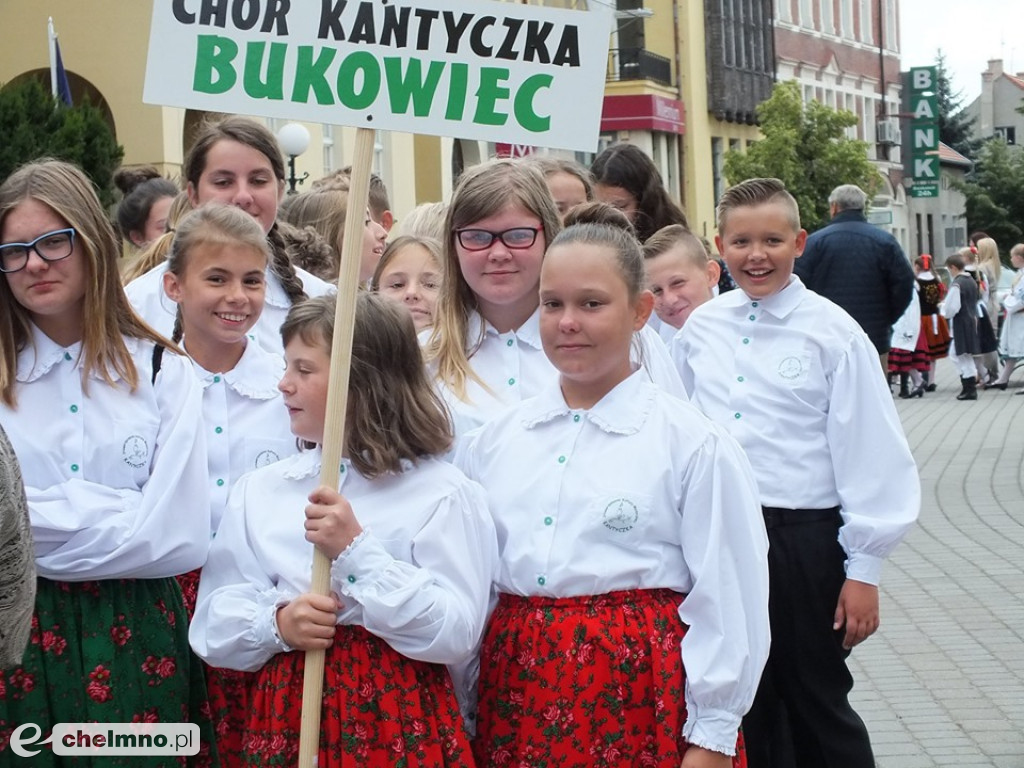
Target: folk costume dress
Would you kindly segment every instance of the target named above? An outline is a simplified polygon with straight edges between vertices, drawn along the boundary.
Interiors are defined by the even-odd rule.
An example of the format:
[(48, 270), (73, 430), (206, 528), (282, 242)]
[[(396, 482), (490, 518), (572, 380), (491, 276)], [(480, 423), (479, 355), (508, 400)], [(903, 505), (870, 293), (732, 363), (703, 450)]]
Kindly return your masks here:
[[(138, 387), (133, 393), (118, 379), (112, 386), (95, 373), (82, 382), (81, 342), (62, 348), (33, 325), (31, 340), (17, 358), (17, 409), (0, 404), (0, 416), (22, 466), (35, 545), (38, 587), (31, 639), (21, 665), (0, 675), (0, 738), (4, 746), (12, 728), (23, 723), (39, 724), (45, 737), (58, 722), (193, 722), (201, 725), (202, 752), (188, 764), (212, 765), (213, 742), (201, 665), (188, 650), (188, 621), (176, 576), (204, 563), (209, 545), (210, 511), (205, 450), (200, 427), (200, 390), (187, 359), (167, 352), (154, 384), (152, 377), (153, 344), (125, 339), (138, 371)], [(109, 758), (105, 766), (164, 766), (167, 756)], [(32, 766), (59, 766), (62, 761), (46, 747), (32, 759)]]
[(890, 373), (908, 373), (914, 370), (925, 372), (930, 371), (931, 359), (927, 345), (927, 340), (923, 334), (921, 318), (921, 304), (918, 299), (919, 284), (915, 283), (913, 298), (899, 320), (894, 324), (888, 360), (888, 369)]
[[(467, 396), (462, 400), (443, 382), (435, 381), (439, 393), (446, 403), (452, 416), (457, 440), (470, 431), (486, 423), (509, 407), (542, 391), (558, 374), (544, 353), (540, 337), (538, 308), (518, 330), (501, 333), (477, 312), (470, 312), (466, 340), (466, 347), (471, 368), (486, 386), (470, 378), (466, 380)], [(679, 398), (685, 398), (684, 390), (664, 344), (654, 329), (646, 326), (637, 334), (634, 344), (634, 362), (642, 362), (648, 378)], [(421, 343), (430, 337), (430, 330), (420, 333)]]
[[(211, 534), (215, 534), (221, 520), (231, 486), (246, 472), (298, 453), (297, 443), (290, 430), (290, 421), (277, 386), (284, 372), (284, 362), (280, 355), (269, 351), (250, 340), (233, 370), (212, 374), (193, 361), (193, 367), (203, 389), (203, 427), (206, 439), (209, 471), (208, 478), (211, 501)], [(207, 685), (221, 763), (225, 768), (240, 765), (243, 732), (249, 713), (249, 686), (252, 675), (205, 665)], [(201, 568), (179, 577), (190, 618), (194, 612)], [(184, 343), (187, 353), (189, 341), (185, 338)]]
[(746, 765), (737, 728), (752, 699), (768, 650), (767, 543), (750, 466), (736, 443), (687, 403), (665, 393), (638, 370), (587, 411), (568, 407), (557, 381), (469, 436), (457, 451), (456, 463), (485, 487), (501, 550), (497, 605), (489, 619), (480, 657), (475, 752), (478, 766), (547, 765), (574, 768), (629, 765), (677, 768), (689, 744), (736, 756), (733, 765)]
[(944, 284), (929, 271), (919, 273), (917, 280), (919, 289), (918, 296), (921, 312), (921, 329), (930, 358), (934, 361), (948, 356), (951, 338), (946, 318), (939, 312), (939, 306), (946, 293)]
[(1024, 280), (1022, 280), (1022, 272), (1018, 272), (1013, 281), (1010, 291), (1002, 302), (1005, 316), (1000, 335), (1000, 355), (1006, 358), (1014, 360), (1024, 358)]
[[(137, 313), (153, 328), (170, 338), (174, 328), (177, 306), (165, 293), (163, 285), (163, 276), (167, 269), (167, 263), (163, 262), (126, 285), (124, 290)], [(251, 333), (264, 348), (279, 355), (283, 355), (283, 346), (279, 330), (292, 304), (280, 279), (268, 265), (265, 274), (266, 291), (264, 308)], [(336, 287), (297, 267), (296, 272), (308, 297), (312, 298), (330, 293), (336, 292)]]
[[(327, 652), (318, 765), (323, 768), (387, 765), (424, 766), (473, 766), (470, 748), (446, 665), (464, 664), (479, 642), (496, 565), (497, 543), (482, 490), (447, 463), (429, 458), (399, 474), (367, 479), (344, 462), (339, 487), (365, 530), (332, 564), (331, 587), (343, 604), (333, 645)], [(293, 766), (298, 752), (304, 653), (292, 650), (281, 640), (276, 623), (277, 609), (309, 589), (314, 547), (304, 539), (303, 511), (320, 478), (320, 449), (305, 452), (247, 474), (235, 486), (200, 582), (199, 599), (189, 634), (194, 650), (211, 665), (256, 672), (242, 754), (244, 765)]]

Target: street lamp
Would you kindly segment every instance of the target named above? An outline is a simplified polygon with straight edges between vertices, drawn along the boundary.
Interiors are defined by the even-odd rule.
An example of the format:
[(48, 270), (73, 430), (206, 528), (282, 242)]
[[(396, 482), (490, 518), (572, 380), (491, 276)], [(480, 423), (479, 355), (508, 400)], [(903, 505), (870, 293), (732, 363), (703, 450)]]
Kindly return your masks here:
[(281, 127), (277, 134), (279, 145), (284, 154), (288, 156), (289, 176), (287, 180), (289, 184), (288, 194), (296, 194), (296, 184), (301, 184), (310, 175), (307, 171), (300, 177), (296, 177), (295, 164), (296, 157), (302, 154), (308, 149), (310, 141), (309, 131), (300, 123), (288, 123)]

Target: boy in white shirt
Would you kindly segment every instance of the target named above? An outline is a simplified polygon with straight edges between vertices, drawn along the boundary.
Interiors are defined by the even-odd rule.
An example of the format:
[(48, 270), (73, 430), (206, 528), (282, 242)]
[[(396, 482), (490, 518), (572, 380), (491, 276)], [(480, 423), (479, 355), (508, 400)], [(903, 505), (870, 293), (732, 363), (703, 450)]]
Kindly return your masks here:
[[(917, 470), (889, 393), (877, 372), (877, 352), (855, 321), (836, 305), (806, 289), (792, 271), (806, 239), (795, 200), (777, 179), (751, 179), (728, 190), (719, 202), (716, 244), (739, 288), (697, 308), (673, 341), (672, 353), (692, 402), (724, 427), (743, 445), (757, 478), (769, 541), (771, 651), (755, 701), (743, 724), (750, 768), (769, 765), (774, 757), (792, 752), (798, 767), (874, 768), (868, 731), (847, 700), (853, 682), (845, 661), (851, 649), (878, 629), (878, 583), (882, 563), (916, 520), (921, 502)], [(778, 728), (781, 716), (788, 717), (788, 728)]]

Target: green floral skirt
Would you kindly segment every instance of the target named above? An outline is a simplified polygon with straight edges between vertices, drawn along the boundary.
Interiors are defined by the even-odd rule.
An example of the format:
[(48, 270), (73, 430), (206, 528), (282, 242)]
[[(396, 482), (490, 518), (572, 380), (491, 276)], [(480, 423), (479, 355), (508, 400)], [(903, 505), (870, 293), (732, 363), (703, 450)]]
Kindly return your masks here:
[[(218, 765), (201, 663), (192, 655), (188, 643), (188, 624), (180, 589), (174, 578), (77, 582), (58, 582), (39, 578), (31, 641), (19, 666), (0, 673), (0, 766), (77, 766), (149, 768), (178, 765), (214, 766)], [(201, 750), (197, 756), (68, 757), (55, 755), (48, 744), (38, 742), (49, 737), (55, 723), (191, 722), (200, 725)], [(34, 731), (21, 734), (24, 749), (41, 750), (33, 757), (18, 757), (8, 748), (13, 729), (28, 722), (41, 727), (40, 741), (26, 743)]]

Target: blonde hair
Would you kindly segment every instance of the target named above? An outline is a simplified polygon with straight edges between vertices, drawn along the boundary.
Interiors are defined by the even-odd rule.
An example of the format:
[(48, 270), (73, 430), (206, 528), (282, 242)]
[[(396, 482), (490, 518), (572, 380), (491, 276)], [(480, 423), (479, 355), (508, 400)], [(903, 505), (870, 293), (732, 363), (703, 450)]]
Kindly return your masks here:
[(976, 262), (979, 268), (985, 270), (988, 278), (991, 284), (990, 289), (994, 290), (997, 283), (1001, 275), (1001, 271), (1002, 267), (997, 244), (995, 240), (989, 237), (979, 239), (976, 245), (977, 249), (977, 257)]
[(545, 179), (535, 166), (511, 158), (500, 158), (488, 161), (467, 170), (458, 183), (449, 206), (444, 227), (444, 279), (436, 307), (434, 329), (424, 350), (427, 361), (436, 363), (436, 377), (448, 386), (458, 398), (465, 400), (467, 379), (472, 379), (487, 389), (486, 385), (472, 369), (469, 360), (483, 341), (483, 328), (477, 339), (467, 339), (470, 313), (478, 308), (477, 299), (463, 276), (455, 244), (455, 234), (457, 230), (501, 212), (510, 205), (518, 205), (541, 220), (545, 247), (561, 230), (561, 223)]
[(345, 221), (349, 198), (349, 191), (334, 187), (314, 191), (306, 192), (291, 197), (287, 205), (282, 211), (282, 219), (299, 230), (310, 228), (318, 233), (333, 250), (333, 264), (321, 277), (332, 282), (337, 282), (340, 266), (340, 250), (345, 229)]
[(405, 247), (413, 245), (417, 245), (423, 248), (428, 252), (435, 264), (439, 273), (443, 275), (443, 265), (441, 253), (441, 245), (439, 241), (433, 238), (413, 235), (402, 235), (388, 243), (378, 263), (370, 282), (370, 291), (379, 291), (381, 278), (388, 266)]
[(126, 285), (135, 279), (148, 272), (166, 260), (174, 234), (174, 229), (181, 217), (192, 209), (187, 193), (181, 192), (176, 195), (168, 213), (166, 231), (142, 250), (136, 257), (128, 262), (121, 270), (121, 282)]
[(747, 180), (727, 189), (723, 194), (716, 209), (717, 225), (720, 235), (724, 232), (728, 215), (732, 210), (742, 207), (753, 207), (771, 203), (781, 204), (785, 209), (791, 225), (796, 233), (801, 229), (800, 223), (799, 206), (782, 181), (775, 178), (755, 178)]
[(655, 258), (678, 246), (683, 249), (683, 253), (688, 263), (700, 269), (706, 269), (710, 260), (707, 248), (702, 241), (687, 228), (681, 225), (670, 225), (659, 230), (646, 241), (642, 247), (643, 258), (646, 260)]
[[(271, 257), (270, 250), (261, 226), (257, 221), (239, 208), (222, 204), (213, 203), (202, 206), (184, 216), (174, 232), (167, 259), (167, 271), (183, 280), (190, 254), (197, 247), (207, 244), (242, 246), (262, 254), (268, 263)], [(178, 342), (182, 337), (182, 313), (179, 305), (171, 340)]]
[[(445, 406), (430, 384), (423, 363), (411, 314), (379, 294), (361, 292), (357, 298), (346, 417), (345, 452), (357, 470), (368, 479), (403, 471), (403, 461), (416, 462), (421, 459), (442, 454), (450, 448), (453, 437), (452, 426)], [(280, 332), (285, 346), (297, 336), (310, 345), (321, 345), (330, 354), (333, 342), (336, 296), (321, 296), (291, 308)]]
[(445, 238), (445, 221), (448, 205), (443, 202), (434, 202), (420, 204), (410, 212), (399, 224), (400, 231), (404, 235), (426, 236), (434, 239), (441, 243)]
[[(75, 230), (75, 244), (84, 262), (85, 281), (82, 317), (82, 384), (86, 392), (89, 375), (97, 374), (111, 387), (121, 379), (133, 393), (138, 385), (138, 371), (124, 340), (125, 336), (149, 341), (181, 351), (146, 324), (133, 310), (121, 286), (117, 266), (120, 248), (116, 234), (89, 180), (78, 167), (60, 160), (42, 159), (23, 166), (7, 178), (0, 187), (0, 232), (8, 215), (26, 200), (34, 200), (46, 206)], [(32, 339), (30, 314), (14, 297), (7, 280), (0, 280), (0, 399), (12, 408), (16, 406), (16, 374), (17, 356)]]

